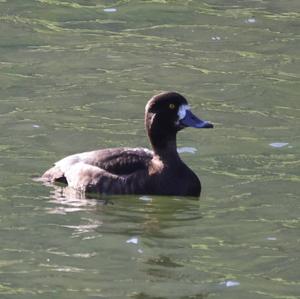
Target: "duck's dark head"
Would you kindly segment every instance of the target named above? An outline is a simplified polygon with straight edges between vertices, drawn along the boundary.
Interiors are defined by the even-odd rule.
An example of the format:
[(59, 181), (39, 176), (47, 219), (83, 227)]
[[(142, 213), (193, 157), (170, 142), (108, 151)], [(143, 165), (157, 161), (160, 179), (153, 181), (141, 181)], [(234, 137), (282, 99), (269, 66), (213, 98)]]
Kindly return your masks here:
[(163, 92), (151, 98), (147, 104), (145, 109), (145, 125), (151, 142), (155, 150), (159, 148), (161, 149), (167, 146), (171, 146), (176, 148), (176, 133), (180, 130), (186, 127), (203, 128), (213, 128), (212, 124), (206, 121), (200, 119), (192, 113), (186, 99), (178, 93), (174, 92)]

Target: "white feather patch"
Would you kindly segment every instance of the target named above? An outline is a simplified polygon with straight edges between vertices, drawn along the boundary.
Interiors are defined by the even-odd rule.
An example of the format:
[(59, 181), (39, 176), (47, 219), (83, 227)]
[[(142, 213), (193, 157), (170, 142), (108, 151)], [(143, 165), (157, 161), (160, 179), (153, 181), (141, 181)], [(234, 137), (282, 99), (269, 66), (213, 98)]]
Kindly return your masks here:
[(191, 110), (190, 109), (189, 105), (182, 105), (179, 107), (178, 114), (179, 120), (183, 119), (185, 117), (186, 113), (187, 110)]

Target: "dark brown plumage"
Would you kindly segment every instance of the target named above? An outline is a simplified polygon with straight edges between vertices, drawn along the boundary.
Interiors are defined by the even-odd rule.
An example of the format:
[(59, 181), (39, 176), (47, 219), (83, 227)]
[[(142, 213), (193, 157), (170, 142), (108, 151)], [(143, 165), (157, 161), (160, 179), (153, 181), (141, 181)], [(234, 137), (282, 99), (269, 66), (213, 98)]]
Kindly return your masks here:
[(41, 177), (42, 181), (54, 183), (59, 182), (68, 184), (72, 188), (86, 192), (105, 194), (146, 194), (192, 196), (199, 196), (201, 191), (201, 185), (197, 176), (183, 162), (177, 153), (176, 140), (177, 132), (187, 126), (198, 128), (212, 128), (212, 124), (201, 120), (191, 113), (185, 98), (176, 92), (166, 92), (155, 96), (147, 103), (145, 113), (145, 126), (153, 151), (142, 148), (120, 148), (104, 149), (72, 155), (60, 160)]

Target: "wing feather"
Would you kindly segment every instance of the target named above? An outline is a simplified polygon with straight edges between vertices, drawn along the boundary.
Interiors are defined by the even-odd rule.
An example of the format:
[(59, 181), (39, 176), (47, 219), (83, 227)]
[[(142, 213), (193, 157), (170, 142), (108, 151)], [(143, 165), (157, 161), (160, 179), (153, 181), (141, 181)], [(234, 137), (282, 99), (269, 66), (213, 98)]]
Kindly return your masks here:
[[(150, 162), (153, 157), (153, 153), (149, 150), (144, 148), (114, 148), (110, 149), (103, 149), (94, 151), (71, 155), (64, 158), (55, 163), (55, 165), (44, 173), (42, 177), (42, 180), (50, 182), (65, 182), (74, 181), (76, 176), (89, 178), (89, 174), (85, 176), (83, 172), (92, 173), (94, 175), (106, 177), (108, 176), (112, 179), (116, 175), (116, 179), (120, 176), (126, 176), (142, 170), (146, 170)], [(67, 177), (72, 177), (72, 179), (68, 179)]]

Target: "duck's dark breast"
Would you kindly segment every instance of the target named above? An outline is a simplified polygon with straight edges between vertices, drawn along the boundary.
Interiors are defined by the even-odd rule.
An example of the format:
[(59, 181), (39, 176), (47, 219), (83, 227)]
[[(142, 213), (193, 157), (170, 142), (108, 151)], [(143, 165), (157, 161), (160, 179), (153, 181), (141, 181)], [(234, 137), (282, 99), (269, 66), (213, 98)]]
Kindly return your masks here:
[(153, 172), (152, 174), (146, 182), (146, 188), (147, 194), (153, 195), (152, 194), (180, 196), (193, 196), (197, 197), (200, 196), (201, 190), (201, 185), (200, 181), (193, 171), (187, 167), (184, 163), (180, 163), (171, 165), (163, 165), (162, 171)]

